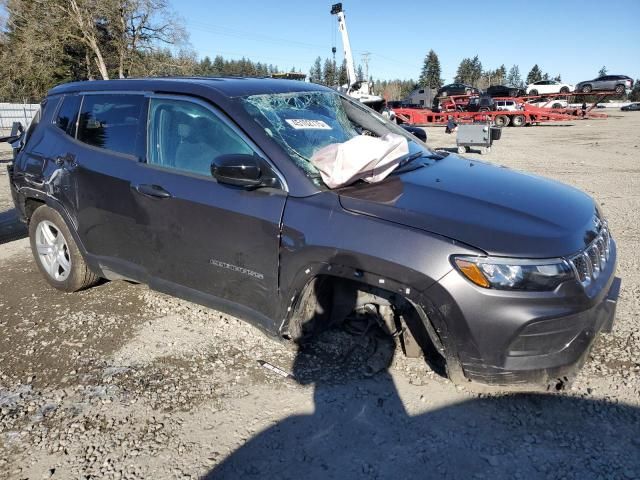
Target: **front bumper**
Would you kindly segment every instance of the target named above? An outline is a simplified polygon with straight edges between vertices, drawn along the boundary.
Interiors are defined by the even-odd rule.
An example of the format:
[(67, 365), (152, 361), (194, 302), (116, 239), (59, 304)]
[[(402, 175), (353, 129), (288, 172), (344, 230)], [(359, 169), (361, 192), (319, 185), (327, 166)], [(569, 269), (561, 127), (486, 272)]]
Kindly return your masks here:
[(612, 240), (611, 258), (605, 269), (594, 283), (585, 290), (575, 282), (568, 282), (553, 292), (512, 292), (484, 289), (471, 284), (456, 271), (449, 272), (440, 282), (429, 289), (429, 296), (434, 305), (433, 314), (441, 316), (440, 320), (447, 328), (447, 346), (453, 350), (466, 380), (498, 385), (536, 384), (540, 386), (567, 382), (582, 364), (597, 334), (601, 331), (611, 331), (615, 315), (616, 305), (621, 280), (615, 277), (616, 247)]

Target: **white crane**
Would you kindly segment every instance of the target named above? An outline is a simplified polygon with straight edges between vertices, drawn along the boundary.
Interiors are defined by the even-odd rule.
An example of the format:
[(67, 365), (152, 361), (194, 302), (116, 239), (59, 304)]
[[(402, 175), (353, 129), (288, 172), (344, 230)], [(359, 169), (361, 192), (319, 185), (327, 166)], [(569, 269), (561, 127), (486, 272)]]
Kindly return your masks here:
[(348, 84), (342, 87), (348, 95), (377, 110), (381, 109), (385, 100), (381, 97), (372, 93), (368, 79), (358, 80), (356, 75), (353, 57), (347, 29), (345, 16), (341, 2), (333, 5), (330, 13), (337, 16), (339, 28), (342, 40), (344, 56), (346, 63), (347, 70)]

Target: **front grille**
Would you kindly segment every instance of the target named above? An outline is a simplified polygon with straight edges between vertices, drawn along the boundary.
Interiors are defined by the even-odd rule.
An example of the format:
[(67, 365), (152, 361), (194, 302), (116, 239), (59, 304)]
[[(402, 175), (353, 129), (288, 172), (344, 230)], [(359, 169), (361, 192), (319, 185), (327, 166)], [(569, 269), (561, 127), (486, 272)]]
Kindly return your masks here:
[(585, 287), (589, 285), (593, 280), (597, 279), (600, 274), (604, 269), (610, 257), (610, 249), (611, 237), (606, 224), (603, 224), (598, 235), (585, 250), (573, 256), (568, 259), (580, 283)]

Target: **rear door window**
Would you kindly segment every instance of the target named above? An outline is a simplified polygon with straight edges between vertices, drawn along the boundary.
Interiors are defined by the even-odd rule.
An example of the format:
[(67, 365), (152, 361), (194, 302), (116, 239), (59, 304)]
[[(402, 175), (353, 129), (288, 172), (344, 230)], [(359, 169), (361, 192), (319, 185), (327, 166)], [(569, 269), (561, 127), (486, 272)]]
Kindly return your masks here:
[(73, 95), (64, 97), (55, 119), (55, 125), (69, 135), (75, 138), (76, 131), (76, 127), (81, 100), (81, 97), (77, 95)]
[(100, 94), (96, 95), (85, 95), (83, 99), (78, 128), (78, 139), (86, 144), (116, 152), (131, 155), (136, 155), (138, 134), (141, 119), (145, 119), (142, 113), (146, 98), (142, 95), (124, 94)]

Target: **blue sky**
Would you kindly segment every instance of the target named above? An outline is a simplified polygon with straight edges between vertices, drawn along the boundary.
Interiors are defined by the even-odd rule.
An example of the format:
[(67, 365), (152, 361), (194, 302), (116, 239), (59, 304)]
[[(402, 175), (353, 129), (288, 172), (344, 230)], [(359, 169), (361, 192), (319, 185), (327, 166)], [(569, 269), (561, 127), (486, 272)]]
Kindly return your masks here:
[[(563, 80), (573, 83), (594, 77), (604, 64), (609, 72), (640, 78), (640, 0), (545, 0), (525, 1), (491, 0), (483, 2), (463, 0), (447, 2), (396, 0), (344, 0), (343, 4), (356, 64), (360, 62), (361, 53), (370, 51), (369, 73), (376, 79), (417, 78), (425, 55), (431, 48), (439, 55), (444, 81), (451, 82), (461, 58), (478, 55), (484, 67), (494, 69), (504, 63), (508, 68), (517, 63), (524, 78), (534, 63), (552, 75), (561, 74)], [(245, 57), (289, 69), (293, 66), (307, 73), (316, 56), (330, 57), (333, 44), (338, 48), (338, 62), (342, 56), (342, 46), (336, 20), (329, 12), (332, 0), (240, 0), (236, 2), (216, 0), (171, 0), (175, 11), (184, 20), (192, 46), (199, 57), (221, 55), (227, 58)]]

